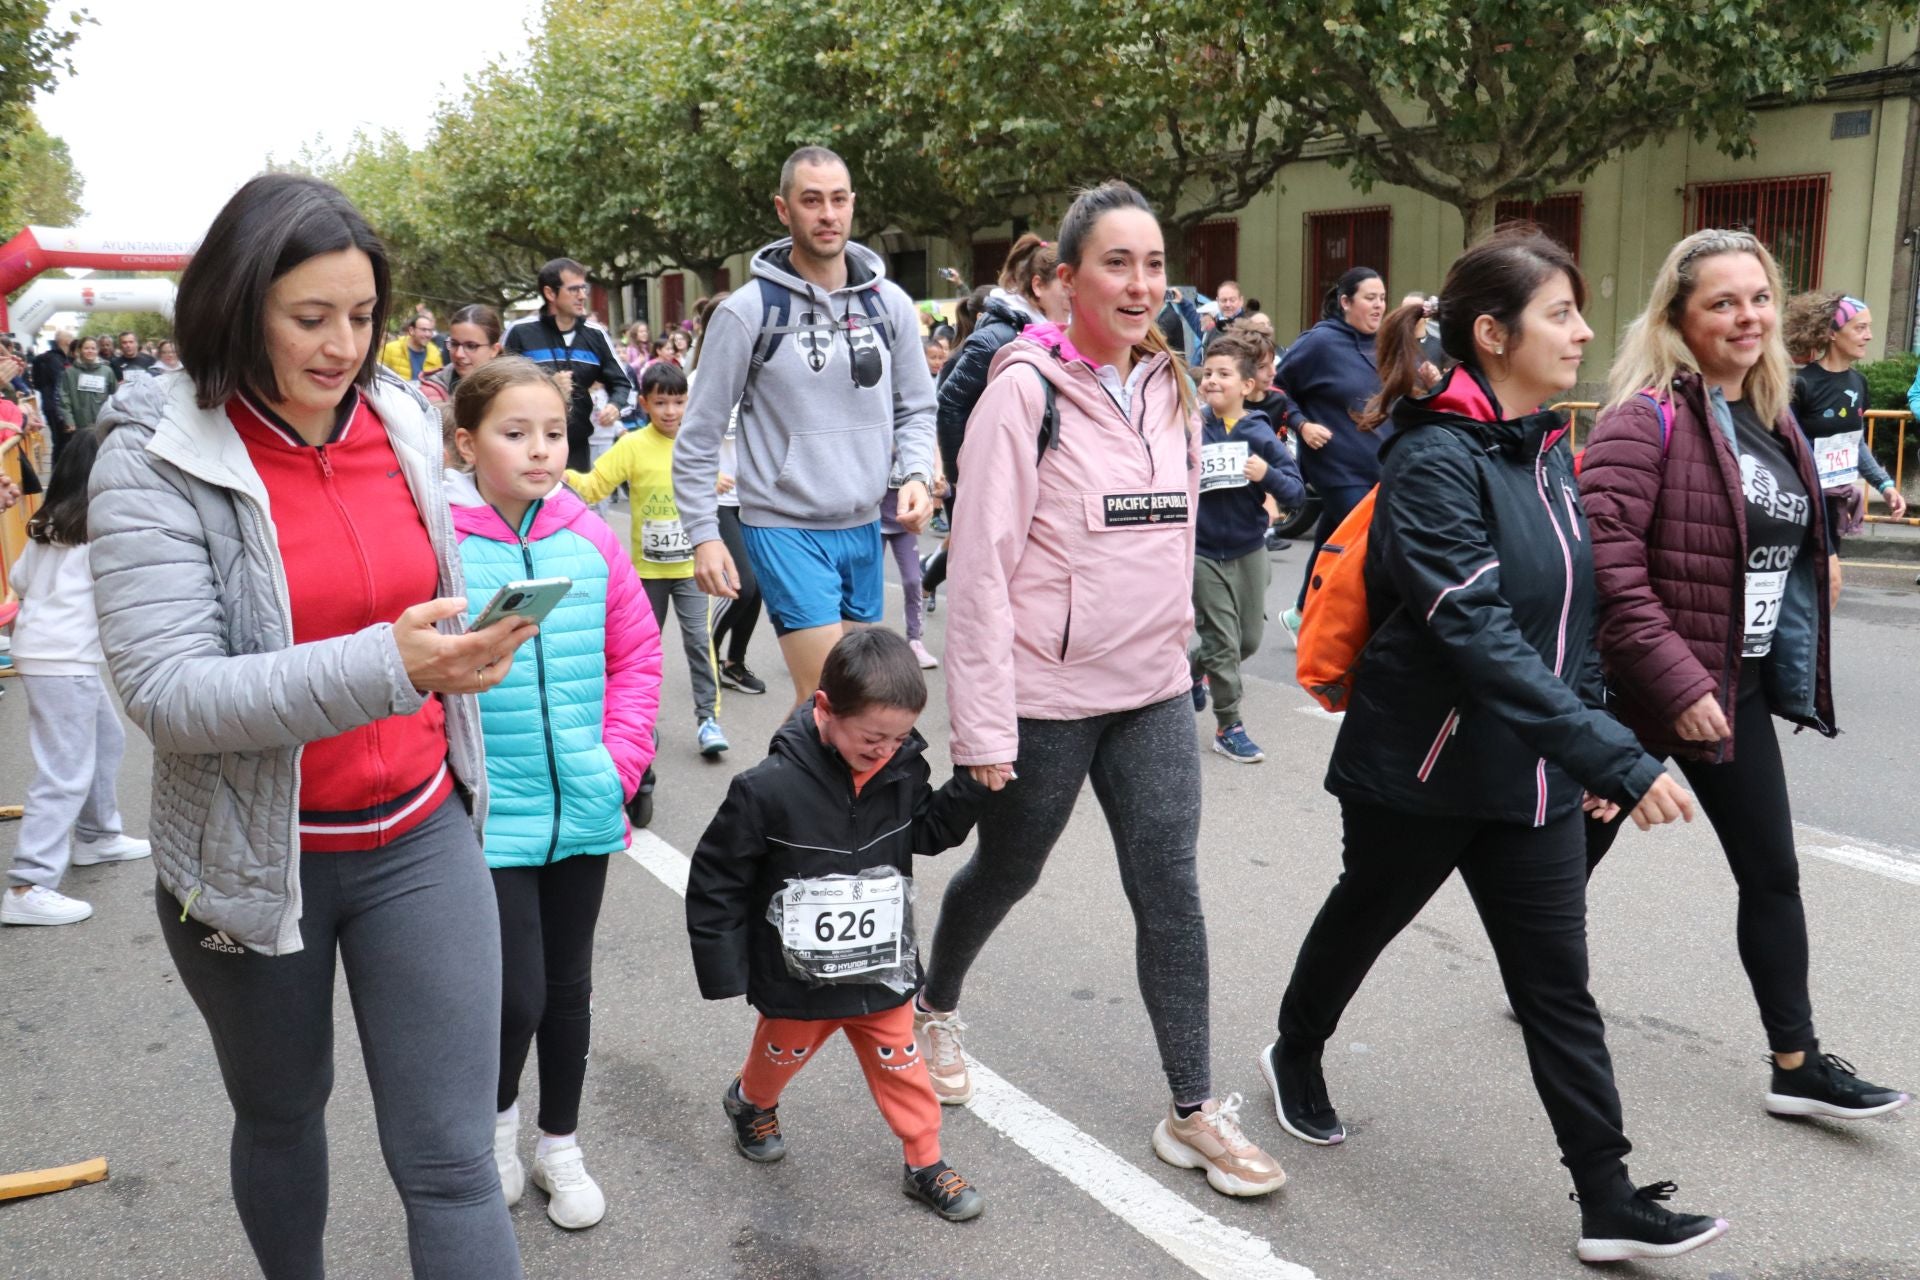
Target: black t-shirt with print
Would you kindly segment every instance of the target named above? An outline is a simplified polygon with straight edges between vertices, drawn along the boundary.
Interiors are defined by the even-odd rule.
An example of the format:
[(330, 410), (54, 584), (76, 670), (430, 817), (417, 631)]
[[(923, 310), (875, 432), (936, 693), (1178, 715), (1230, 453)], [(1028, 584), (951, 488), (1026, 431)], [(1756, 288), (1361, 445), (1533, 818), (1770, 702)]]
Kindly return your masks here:
[(1836, 374), (1815, 362), (1800, 368), (1796, 373), (1791, 403), (1792, 410), (1804, 433), (1811, 439), (1862, 430), (1865, 425), (1864, 413), (1870, 408), (1868, 386), (1863, 375), (1853, 368)]
[(1731, 402), (1745, 501), (1748, 552), (1743, 615), (1743, 657), (1760, 657), (1769, 654), (1788, 575), (1796, 558), (1805, 548), (1812, 521), (1808, 493), (1787, 447), (1744, 401)]

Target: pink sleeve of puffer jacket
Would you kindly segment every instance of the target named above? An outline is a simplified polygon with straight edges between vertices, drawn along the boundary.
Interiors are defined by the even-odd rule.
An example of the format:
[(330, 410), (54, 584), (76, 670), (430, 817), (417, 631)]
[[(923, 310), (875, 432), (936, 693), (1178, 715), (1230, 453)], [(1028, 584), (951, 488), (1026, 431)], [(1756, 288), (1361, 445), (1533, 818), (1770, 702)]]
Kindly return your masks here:
[[(1702, 696), (1715, 692), (1717, 680), (1695, 657), (1654, 588), (1649, 566), (1655, 517), (1667, 461), (1661, 419), (1653, 405), (1638, 397), (1601, 413), (1583, 456), (1579, 480), (1583, 506), (1591, 531), (1599, 612), (1596, 643), (1613, 684), (1670, 725)], [(1684, 402), (1676, 406), (1676, 415), (1690, 415)]]
[(653, 734), (661, 696), (663, 656), (659, 630), (646, 594), (616, 533), (596, 517), (581, 522), (606, 560), (609, 570), (606, 611), (606, 688), (604, 702), (603, 740), (617, 768), (626, 798), (631, 800), (655, 754)]
[(1036, 367), (1009, 363), (991, 380), (970, 415), (959, 457), (966, 484), (960, 484), (949, 549), (951, 614), (966, 624), (949, 629), (946, 660), (952, 760), (956, 766), (1008, 763), (1017, 759), (1019, 745), (1014, 647), (1016, 618), (1010, 583), (1024, 554), (1040, 491), (1035, 452), (1044, 399)]

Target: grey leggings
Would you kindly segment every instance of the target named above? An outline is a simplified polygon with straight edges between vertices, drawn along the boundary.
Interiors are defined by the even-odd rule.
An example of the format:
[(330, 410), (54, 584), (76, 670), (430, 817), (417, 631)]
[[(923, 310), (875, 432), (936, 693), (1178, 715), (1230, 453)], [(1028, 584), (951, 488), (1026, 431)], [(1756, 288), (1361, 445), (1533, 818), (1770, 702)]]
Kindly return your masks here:
[(182, 918), (181, 904), (162, 886), (155, 895), (161, 927), (176, 968), (208, 1026), (235, 1117), (229, 1167), (236, 1209), (266, 1280), (323, 1280), (323, 1232), (328, 1210), (328, 1158), (324, 1113), (333, 1080), (333, 991), (336, 956), (343, 965), (372, 1093), (382, 1154), (405, 1207), (412, 1269), (415, 1280), (517, 1280), (522, 1274), (517, 1247), (491, 1154), (500, 1029), (501, 948), (493, 888), (466, 811), (450, 798), (422, 825), (380, 850), (305, 855), (301, 862), (303, 951), (275, 958), (243, 950), (198, 920)]
[(991, 799), (980, 818), (975, 854), (949, 883), (936, 927), (923, 998), (927, 1007), (957, 1009), (965, 976), (996, 927), (1036, 883), (1088, 777), (1111, 830), (1123, 888), (1135, 918), (1137, 979), (1175, 1102), (1198, 1103), (1211, 1096), (1208, 951), (1196, 871), (1201, 790), (1191, 702), (1184, 691), (1178, 697), (1140, 709), (1070, 721), (1019, 719), (1018, 779)]

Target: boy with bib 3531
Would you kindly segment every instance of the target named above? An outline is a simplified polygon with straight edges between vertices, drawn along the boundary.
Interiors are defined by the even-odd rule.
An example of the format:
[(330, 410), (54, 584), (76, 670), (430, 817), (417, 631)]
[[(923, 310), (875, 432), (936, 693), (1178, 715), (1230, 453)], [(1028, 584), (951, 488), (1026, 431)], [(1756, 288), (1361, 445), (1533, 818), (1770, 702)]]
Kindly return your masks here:
[(747, 1062), (722, 1099), (742, 1155), (764, 1164), (784, 1157), (785, 1147), (776, 1111), (783, 1089), (834, 1031), (844, 1031), (879, 1107), (906, 1151), (903, 1191), (953, 1222), (979, 1215), (982, 1197), (940, 1156), (940, 1109), (916, 1040), (911, 999), (919, 980), (911, 880), (913, 855), (938, 853), (964, 841), (990, 788), (961, 771), (937, 791), (931, 787), (924, 740), (913, 728), (928, 696), (918, 663), (906, 640), (891, 631), (861, 628), (839, 640), (826, 658), (818, 691), (776, 734), (766, 760), (734, 778), (725, 801), (695, 849), (685, 905), (702, 996), (718, 1000), (745, 994), (759, 1017)]

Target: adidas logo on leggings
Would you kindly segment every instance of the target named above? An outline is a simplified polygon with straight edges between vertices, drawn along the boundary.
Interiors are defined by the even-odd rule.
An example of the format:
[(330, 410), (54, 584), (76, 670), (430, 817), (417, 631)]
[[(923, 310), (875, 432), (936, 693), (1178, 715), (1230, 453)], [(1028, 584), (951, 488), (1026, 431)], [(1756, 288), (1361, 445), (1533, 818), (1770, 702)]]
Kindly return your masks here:
[(244, 954), (245, 948), (237, 944), (223, 931), (216, 931), (201, 940), (199, 946), (213, 951), (231, 954)]

